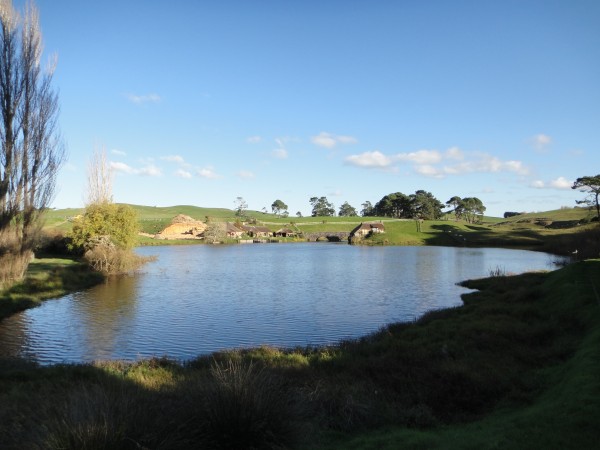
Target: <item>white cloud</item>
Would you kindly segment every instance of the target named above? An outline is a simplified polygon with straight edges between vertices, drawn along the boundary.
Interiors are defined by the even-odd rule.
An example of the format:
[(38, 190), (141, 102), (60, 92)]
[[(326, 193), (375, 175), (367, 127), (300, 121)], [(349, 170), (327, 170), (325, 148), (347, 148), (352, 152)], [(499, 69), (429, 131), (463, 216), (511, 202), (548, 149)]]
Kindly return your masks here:
[(572, 186), (573, 182), (569, 181), (564, 177), (561, 176), (557, 178), (548, 182), (545, 182), (541, 180), (536, 180), (530, 183), (530, 187), (541, 189), (551, 189), (566, 190), (570, 190)]
[(130, 166), (124, 163), (120, 162), (115, 162), (111, 161), (109, 165), (114, 171), (127, 174), (135, 174), (136, 170)]
[(355, 137), (349, 136), (337, 136), (337, 139), (339, 143), (344, 144), (354, 144), (358, 143), (358, 141)]
[(251, 172), (246, 170), (242, 170), (237, 173), (237, 175), (238, 177), (244, 179), (251, 179), (255, 178), (255, 177), (254, 173)]
[(419, 150), (419, 151), (408, 153), (400, 153), (394, 156), (394, 160), (410, 162), (417, 164), (435, 164), (441, 162), (443, 158), (442, 154), (436, 150)]
[(147, 176), (161, 176), (162, 174), (161, 169), (152, 164), (147, 165), (141, 168), (134, 168), (124, 163), (120, 162), (116, 162), (110, 161), (110, 167), (116, 172), (127, 174)]
[(184, 158), (178, 155), (170, 155), (166, 156), (160, 157), (160, 159), (165, 161), (172, 162), (180, 164), (185, 164)]
[(286, 149), (284, 148), (280, 148), (273, 150), (271, 153), (272, 156), (277, 159), (284, 159), (288, 158), (288, 153)]
[(138, 174), (144, 176), (151, 176), (153, 177), (158, 176), (162, 176), (162, 172), (161, 169), (156, 166), (152, 164), (141, 168), (141, 169), (136, 170)]
[(420, 174), (426, 176), (434, 178), (443, 178), (446, 174), (443, 172), (431, 165), (419, 165), (415, 166), (415, 171)]
[(143, 95), (127, 94), (126, 96), (128, 100), (135, 104), (152, 103), (157, 103), (161, 101), (161, 97), (156, 94), (152, 93), (150, 94)]
[(545, 187), (545, 183), (541, 180), (535, 180), (530, 183), (530, 187), (538, 189), (542, 189)]
[(378, 151), (373, 151), (369, 152), (365, 152), (361, 154), (357, 155), (353, 155), (349, 156), (345, 159), (347, 163), (360, 167), (373, 168), (382, 168), (389, 167), (392, 163), (392, 159), (389, 157)]
[(445, 153), (445, 157), (448, 159), (459, 160), (463, 160), (465, 156), (463, 151), (461, 150), (457, 147), (453, 147), (448, 149)]
[(534, 136), (530, 139), (531, 143), (536, 150), (541, 152), (545, 151), (548, 146), (552, 143), (552, 139), (550, 136), (543, 134), (538, 134)]
[(211, 166), (197, 170), (197, 175), (203, 178), (212, 179), (217, 179), (221, 176), (217, 174)]
[(572, 188), (573, 182), (572, 182), (561, 176), (554, 180), (550, 181), (550, 186), (556, 189), (566, 190)]
[(520, 161), (514, 160), (504, 161), (497, 157), (482, 152), (464, 152), (455, 146), (444, 152), (433, 150), (419, 150), (414, 152), (400, 153), (388, 156), (379, 151), (373, 151), (347, 157), (345, 161), (350, 164), (360, 167), (393, 170), (395, 165), (406, 163), (411, 165), (416, 173), (427, 177), (440, 178), (451, 175), (457, 175), (473, 173), (497, 173), (504, 172), (515, 173), (519, 175), (529, 175), (529, 169)]
[(252, 136), (250, 137), (249, 137), (245, 140), (249, 143), (254, 144), (260, 143), (262, 140), (261, 136)]
[(271, 154), (274, 158), (279, 159), (285, 159), (288, 157), (288, 153), (285, 147), (286, 142), (290, 139), (288, 138), (275, 138), (275, 141), (278, 146), (278, 148), (272, 151)]
[(118, 156), (125, 156), (127, 155), (126, 152), (116, 149), (112, 149), (110, 153)]
[(316, 145), (322, 147), (329, 149), (333, 149), (337, 144), (355, 144), (359, 141), (357, 139), (351, 136), (340, 136), (325, 132), (321, 132), (319, 135), (311, 137), (311, 142)]
[(188, 179), (192, 178), (192, 173), (191, 173), (188, 171), (182, 169), (178, 169), (175, 173), (176, 176), (180, 178)]

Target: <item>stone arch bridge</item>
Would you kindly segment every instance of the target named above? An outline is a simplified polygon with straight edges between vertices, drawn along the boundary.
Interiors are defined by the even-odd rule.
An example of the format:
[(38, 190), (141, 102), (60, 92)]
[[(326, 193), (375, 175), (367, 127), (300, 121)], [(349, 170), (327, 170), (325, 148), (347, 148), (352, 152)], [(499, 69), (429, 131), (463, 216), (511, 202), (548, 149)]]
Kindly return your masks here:
[(303, 233), (302, 236), (308, 241), (314, 242), (321, 238), (321, 240), (324, 238), (331, 242), (341, 242), (348, 241), (349, 235), (350, 237), (350, 232), (329, 232), (326, 231), (322, 232), (317, 232)]

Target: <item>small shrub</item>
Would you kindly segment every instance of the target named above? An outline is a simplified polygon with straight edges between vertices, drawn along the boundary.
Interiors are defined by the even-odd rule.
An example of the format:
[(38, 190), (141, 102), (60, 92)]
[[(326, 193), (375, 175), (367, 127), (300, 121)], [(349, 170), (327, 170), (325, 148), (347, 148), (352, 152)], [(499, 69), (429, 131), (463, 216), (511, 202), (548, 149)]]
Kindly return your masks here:
[(142, 265), (155, 259), (155, 257), (143, 257), (136, 254), (132, 251), (116, 247), (108, 240), (107, 240), (96, 245), (85, 253), (84, 257), (93, 269), (104, 274), (109, 275), (128, 273), (139, 269)]
[(281, 381), (271, 373), (255, 364), (230, 359), (222, 363), (214, 362), (211, 371), (213, 381), (206, 398), (205, 421), (202, 434), (209, 448), (236, 449), (272, 449), (285, 447), (292, 437), (292, 420), (287, 393)]

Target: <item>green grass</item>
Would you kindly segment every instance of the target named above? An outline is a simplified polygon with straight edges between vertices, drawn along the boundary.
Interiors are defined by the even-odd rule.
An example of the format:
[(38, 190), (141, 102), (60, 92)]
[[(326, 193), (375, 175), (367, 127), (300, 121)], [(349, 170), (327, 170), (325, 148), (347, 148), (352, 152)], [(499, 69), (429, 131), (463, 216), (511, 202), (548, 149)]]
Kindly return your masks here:
[[(563, 255), (576, 254), (578, 259), (600, 257), (600, 229), (597, 222), (589, 222), (594, 216), (594, 211), (588, 208), (564, 208), (559, 210), (525, 214), (506, 219), (489, 217), (484, 217), (481, 224), (470, 224), (463, 221), (456, 221), (450, 213), (441, 220), (423, 222), (419, 233), (415, 221), (376, 217), (298, 217), (279, 218), (272, 214), (267, 214), (257, 211), (248, 211), (247, 215), (259, 225), (266, 226), (273, 231), (283, 227), (289, 227), (303, 233), (326, 232), (349, 232), (362, 221), (384, 221), (386, 232), (361, 241), (361, 245), (431, 245), (516, 248), (543, 251)], [(187, 205), (167, 207), (155, 207), (131, 205), (138, 213), (141, 232), (156, 234), (170, 224), (175, 215), (184, 214), (198, 220), (204, 220), (208, 216), (216, 220), (233, 222), (237, 219), (233, 210), (218, 208), (204, 208)], [(66, 219), (81, 213), (80, 209), (52, 210), (48, 212), (45, 231), (49, 234), (65, 234), (72, 224)], [(202, 241), (180, 240), (153, 240), (147, 237), (139, 236), (138, 245), (175, 245), (197, 243)], [(290, 240), (296, 242), (302, 239)], [(232, 240), (226, 243), (236, 243)]]
[(15, 285), (7, 290), (0, 292), (0, 319), (20, 311), (37, 306), (43, 301), (52, 298), (56, 298), (72, 292), (88, 288), (102, 281), (103, 276), (90, 270), (87, 265), (68, 258), (43, 258), (36, 259), (30, 263), (24, 281)]
[(430, 313), (414, 323), (389, 325), (376, 334), (335, 346), (281, 350), (267, 347), (218, 353), (183, 364), (165, 359), (153, 359), (132, 363), (118, 362), (37, 368), (20, 361), (0, 361), (0, 448), (296, 448), (319, 449), (476, 448), (594, 448), (600, 438), (600, 297), (600, 260), (587, 260), (550, 273), (532, 273), (467, 281), (464, 285), (477, 291), (464, 295), (465, 306)]

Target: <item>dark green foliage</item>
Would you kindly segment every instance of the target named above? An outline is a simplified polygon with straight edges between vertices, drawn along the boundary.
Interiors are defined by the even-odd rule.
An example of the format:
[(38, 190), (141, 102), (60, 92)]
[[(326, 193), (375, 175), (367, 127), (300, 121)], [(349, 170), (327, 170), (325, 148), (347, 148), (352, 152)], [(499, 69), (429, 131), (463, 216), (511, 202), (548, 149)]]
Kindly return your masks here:
[(277, 215), (279, 217), (285, 213), (287, 213), (288, 205), (287, 205), (281, 200), (277, 199), (272, 203), (271, 207), (273, 214)]
[(358, 215), (356, 209), (352, 206), (346, 201), (340, 208), (339, 211), (338, 215), (342, 217), (344, 216), (347, 217), (353, 217)]
[(312, 217), (330, 216), (334, 216), (335, 212), (334, 205), (328, 201), (325, 196), (319, 198), (315, 197), (311, 197), (310, 201), (312, 208)]
[(419, 190), (408, 196), (400, 192), (389, 194), (383, 197), (373, 208), (373, 215), (398, 218), (414, 218), (419, 219), (432, 220), (440, 218), (442, 213), (443, 204), (438, 200), (429, 192), (423, 190)]
[(361, 211), (361, 216), (366, 217), (375, 215), (375, 210), (373, 206), (370, 201), (367, 201), (361, 205), (363, 209)]
[(595, 176), (586, 176), (578, 178), (573, 184), (572, 189), (579, 189), (581, 192), (588, 193), (588, 197), (584, 200), (576, 202), (582, 204), (584, 204), (595, 207), (596, 211), (596, 216), (599, 221), (600, 219), (600, 205), (599, 201), (600, 191), (600, 174), (599, 174)]

